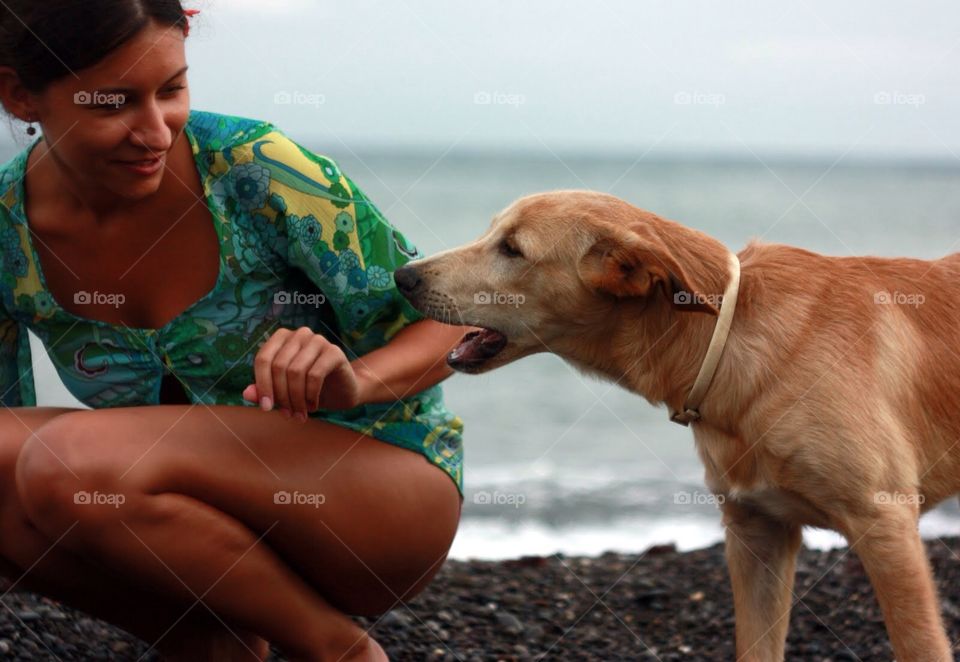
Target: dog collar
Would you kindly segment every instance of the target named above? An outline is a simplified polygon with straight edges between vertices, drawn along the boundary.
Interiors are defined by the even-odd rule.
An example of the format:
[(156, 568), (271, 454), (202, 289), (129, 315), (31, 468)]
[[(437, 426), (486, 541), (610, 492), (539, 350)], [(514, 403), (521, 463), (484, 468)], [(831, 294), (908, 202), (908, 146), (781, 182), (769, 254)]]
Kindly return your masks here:
[(724, 350), (736, 307), (740, 281), (740, 262), (737, 256), (731, 252), (729, 258), (731, 275), (730, 280), (724, 292), (716, 325), (706, 354), (695, 382), (681, 412), (672, 411), (670, 421), (686, 426), (701, 419), (699, 408), (714, 377), (720, 359)]

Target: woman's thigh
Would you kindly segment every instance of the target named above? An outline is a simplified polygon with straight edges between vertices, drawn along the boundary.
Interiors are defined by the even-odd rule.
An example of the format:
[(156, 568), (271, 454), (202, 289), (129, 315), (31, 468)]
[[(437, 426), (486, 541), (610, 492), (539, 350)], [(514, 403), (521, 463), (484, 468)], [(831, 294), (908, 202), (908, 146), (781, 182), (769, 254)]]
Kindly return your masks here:
[[(289, 565), (333, 603), (356, 604), (358, 595), (369, 591), (370, 601), (416, 593), (423, 588), (439, 567), (455, 535), (460, 513), (460, 495), (449, 477), (421, 455), (335, 425), (311, 419), (304, 423), (252, 407), (162, 405), (73, 412), (59, 416), (39, 428), (42, 442), (28, 441), (21, 455), (17, 476), (19, 489), (35, 491), (37, 484), (55, 486), (51, 510), (81, 521), (95, 511), (74, 506), (76, 492), (126, 495), (127, 500), (167, 492), (186, 495), (204, 502), (242, 522), (266, 541)], [(112, 509), (122, 520), (124, 509)]]

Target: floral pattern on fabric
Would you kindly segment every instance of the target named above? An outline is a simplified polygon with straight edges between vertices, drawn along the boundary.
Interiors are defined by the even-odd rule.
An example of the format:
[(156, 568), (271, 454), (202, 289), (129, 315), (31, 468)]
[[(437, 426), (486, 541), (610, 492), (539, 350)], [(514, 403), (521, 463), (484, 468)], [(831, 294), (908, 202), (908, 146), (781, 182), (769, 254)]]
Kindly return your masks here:
[[(60, 307), (49, 292), (25, 221), (23, 180), (27, 158), (35, 143), (0, 168), (0, 403), (9, 406), (36, 406), (27, 328), (38, 336), (69, 391), (93, 408), (158, 404), (161, 379), (166, 371), (178, 378), (193, 403), (251, 406), (240, 394), (253, 381), (253, 360), (257, 350), (277, 328), (308, 326), (342, 347), (351, 360), (385, 345), (398, 331), (423, 317), (396, 291), (392, 272), (420, 254), (332, 160), (300, 146), (267, 122), (193, 110), (186, 128), (220, 243), (220, 273), (213, 289), (160, 329), (141, 329), (80, 317)], [(462, 421), (445, 408), (440, 384), (393, 403), (363, 405), (348, 411), (317, 411), (310, 415), (418, 452), (446, 471), (462, 492)]]

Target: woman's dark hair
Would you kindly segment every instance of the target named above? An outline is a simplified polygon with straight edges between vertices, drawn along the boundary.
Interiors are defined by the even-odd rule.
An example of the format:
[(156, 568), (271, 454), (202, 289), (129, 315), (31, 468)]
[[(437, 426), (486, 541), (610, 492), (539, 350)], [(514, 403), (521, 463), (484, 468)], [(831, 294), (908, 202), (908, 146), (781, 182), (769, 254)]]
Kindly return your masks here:
[(18, 74), (23, 85), (32, 93), (40, 93), (51, 83), (74, 72), (96, 64), (137, 34), (152, 21), (182, 29), (188, 21), (180, 0), (4, 0), (0, 7), (0, 66), (11, 66)]

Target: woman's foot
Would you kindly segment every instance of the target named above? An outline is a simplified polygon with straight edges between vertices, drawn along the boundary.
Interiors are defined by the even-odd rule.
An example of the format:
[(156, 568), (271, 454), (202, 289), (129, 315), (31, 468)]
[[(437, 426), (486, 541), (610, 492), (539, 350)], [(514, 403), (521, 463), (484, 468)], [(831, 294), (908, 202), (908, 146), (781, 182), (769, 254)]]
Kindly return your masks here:
[(234, 633), (227, 631), (201, 633), (192, 637), (181, 637), (164, 645), (156, 646), (166, 662), (265, 662), (270, 655), (270, 647), (268, 642), (252, 633), (241, 631)]
[(342, 649), (335, 651), (330, 650), (325, 653), (302, 655), (292, 655), (287, 658), (292, 662), (323, 662), (335, 660), (339, 662), (389, 662), (389, 658), (384, 650), (375, 639), (366, 634), (346, 651)]
[[(386, 653), (376, 640), (368, 636), (364, 647), (361, 651), (353, 651), (350, 656), (343, 659), (359, 662), (390, 662)], [(356, 652), (357, 656), (352, 654)]]
[(376, 656), (372, 659), (378, 662), (389, 662), (389, 658), (383, 648), (375, 640), (371, 638), (370, 641), (373, 648)]

